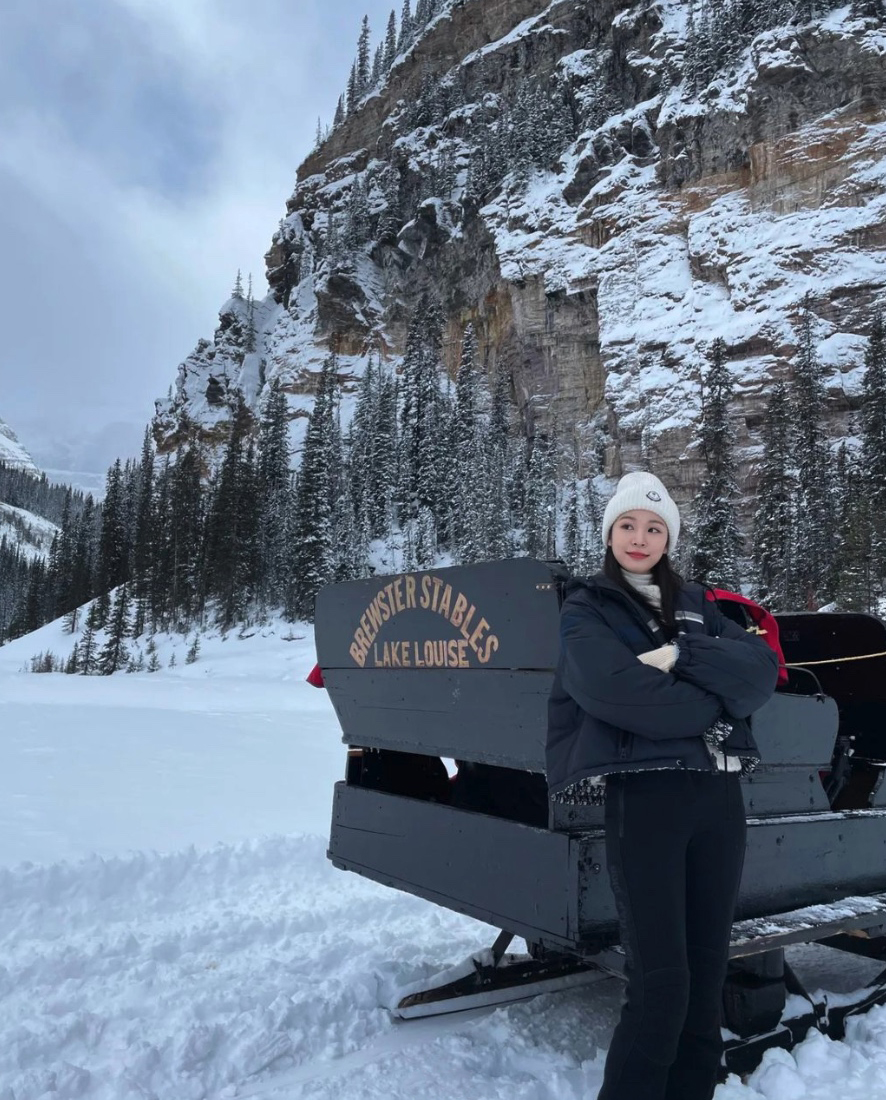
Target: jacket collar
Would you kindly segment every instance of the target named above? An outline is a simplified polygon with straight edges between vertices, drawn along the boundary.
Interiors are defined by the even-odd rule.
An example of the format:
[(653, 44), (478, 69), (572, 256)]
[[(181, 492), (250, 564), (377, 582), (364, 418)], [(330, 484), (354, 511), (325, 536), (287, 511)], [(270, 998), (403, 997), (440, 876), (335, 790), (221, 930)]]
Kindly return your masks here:
[(593, 598), (614, 600), (627, 609), (630, 613), (649, 634), (653, 643), (658, 645), (663, 644), (665, 638), (658, 621), (654, 615), (620, 585), (610, 579), (601, 572), (582, 580), (574, 579), (567, 583), (565, 590), (565, 596), (584, 587)]
[[(600, 571), (589, 578), (573, 578), (568, 581), (564, 590), (564, 597), (581, 589), (585, 589), (592, 599), (611, 599), (618, 602), (628, 610), (649, 633), (654, 642), (661, 645), (664, 640), (664, 635), (657, 619), (623, 588)], [(686, 582), (678, 595), (675, 612), (678, 622), (695, 622), (704, 628), (704, 599), (705, 587), (694, 582)]]

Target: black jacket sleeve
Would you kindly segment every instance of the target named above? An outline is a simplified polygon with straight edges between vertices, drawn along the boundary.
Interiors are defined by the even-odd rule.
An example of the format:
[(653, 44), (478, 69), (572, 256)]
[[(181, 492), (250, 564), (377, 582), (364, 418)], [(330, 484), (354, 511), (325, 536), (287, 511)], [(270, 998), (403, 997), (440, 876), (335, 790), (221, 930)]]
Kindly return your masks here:
[(709, 612), (712, 617), (711, 624), (716, 636), (694, 633), (682, 635), (678, 638), (679, 655), (672, 671), (678, 678), (716, 696), (728, 714), (737, 718), (745, 718), (761, 707), (774, 693), (778, 674), (778, 660), (774, 651), (761, 637), (744, 630), (712, 607)]
[(715, 694), (689, 681), (644, 664), (616, 635), (596, 608), (580, 593), (567, 597), (561, 613), (561, 656), (560, 671), (564, 689), (586, 713), (619, 728), (657, 741), (703, 734), (722, 713), (722, 704)]

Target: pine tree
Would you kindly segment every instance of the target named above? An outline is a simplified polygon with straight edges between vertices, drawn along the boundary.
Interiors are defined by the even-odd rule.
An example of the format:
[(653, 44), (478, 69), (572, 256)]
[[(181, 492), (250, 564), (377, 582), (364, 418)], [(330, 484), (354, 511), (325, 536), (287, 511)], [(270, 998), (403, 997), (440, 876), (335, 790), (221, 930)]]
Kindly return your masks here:
[(192, 664), (198, 660), (200, 649), (200, 641), (199, 634), (195, 632), (193, 640), (186, 654), (186, 664)]
[(359, 81), (357, 69), (357, 62), (355, 61), (351, 68), (346, 91), (346, 112), (348, 116), (352, 115), (356, 109), (361, 94), (359, 86)]
[(834, 598), (839, 610), (868, 612), (872, 609), (874, 593), (873, 574), (872, 517), (868, 507), (858, 463), (843, 443), (838, 451), (834, 465), (835, 499), (837, 510), (837, 536), (835, 550), (835, 574), (833, 584)]
[(154, 449), (150, 429), (146, 429), (143, 440), (138, 483), (133, 552), (135, 619), (133, 629), (135, 638), (140, 636), (144, 629), (149, 606), (151, 581), (150, 570), (155, 557), (156, 518), (154, 511)]
[[(166, 579), (166, 601), (163, 607), (162, 623), (168, 626), (178, 619), (187, 624), (202, 610), (204, 596), (210, 592), (217, 594), (216, 578), (211, 571), (217, 561), (223, 558), (236, 536), (236, 532), (227, 532), (220, 537), (217, 525), (204, 532), (210, 525), (209, 517), (204, 519), (207, 495), (202, 486), (203, 460), (198, 446), (191, 446), (181, 454), (169, 473), (164, 514), (167, 518), (164, 524), (165, 546), (163, 573)], [(238, 404), (235, 408), (235, 424), (232, 428), (232, 435), (245, 431)], [(215, 524), (223, 524), (223, 518), (218, 510), (212, 517)], [(225, 486), (236, 498), (236, 488), (226, 481)], [(235, 451), (240, 444), (235, 442)]]
[(378, 222), (375, 236), (378, 242), (392, 245), (396, 243), (402, 222), (400, 213), (399, 190), (399, 175), (394, 169), (389, 169), (380, 174), (376, 184), (384, 196), (384, 207), (378, 214)]
[(489, 418), (483, 442), (486, 468), (485, 477), (486, 492), (485, 496), (484, 537), (483, 557), (490, 560), (497, 560), (511, 556), (513, 551), (510, 535), (512, 524), (510, 503), (509, 475), (513, 464), (508, 395), (509, 378), (500, 360), (493, 381), (492, 391), (489, 400)]
[(830, 586), (833, 576), (835, 535), (830, 487), (831, 459), (824, 427), (825, 393), (822, 365), (815, 351), (811, 298), (807, 295), (803, 303), (797, 354), (795, 358), (791, 391), (791, 419), (793, 426), (791, 437), (792, 467), (796, 470), (797, 488), (796, 513), (802, 520), (802, 542), (796, 540), (792, 550), (794, 590), (791, 594), (798, 609), (815, 610), (831, 598)]
[(334, 572), (333, 531), (333, 486), (337, 472), (332, 467), (332, 458), (335, 448), (334, 432), (336, 427), (337, 365), (335, 358), (331, 356), (325, 361), (321, 371), (313, 409), (308, 423), (297, 482), (294, 542), (291, 561), (291, 587), (286, 609), (290, 616), (309, 621), (313, 619), (315, 597), (320, 588), (332, 578)]
[(434, 563), (436, 554), (437, 540), (436, 520), (433, 513), (429, 507), (421, 506), (413, 524), (414, 538), (413, 548), (415, 568), (422, 569), (430, 568)]
[(346, 116), (345, 105), (345, 98), (343, 94), (338, 100), (333, 122), (333, 129), (338, 128), (343, 123)]
[(442, 326), (442, 315), (437, 304), (425, 293), (420, 299), (412, 318), (408, 332), (400, 382), (399, 451), (400, 458), (398, 503), (402, 516), (415, 518), (421, 506), (428, 507), (438, 523), (445, 520), (439, 509), (438, 472), (444, 460), (445, 443), (440, 404), (440, 385)]
[(763, 453), (757, 492), (757, 503), (754, 515), (753, 556), (756, 597), (776, 612), (790, 610), (791, 596), (795, 588), (792, 575), (794, 505), (796, 497), (796, 483), (791, 466), (790, 413), (786, 388), (783, 382), (777, 382), (773, 387), (766, 412)]
[(73, 509), (73, 491), (69, 489), (65, 492), (60, 529), (50, 548), (46, 596), (51, 606), (47, 610), (50, 618), (54, 619), (77, 608), (73, 598), (72, 586), (75, 550), (75, 521)]
[(87, 613), (84, 632), (79, 644), (80, 648), (79, 655), (79, 672), (84, 675), (89, 675), (94, 672), (97, 658), (95, 632), (102, 628), (99, 619), (97, 600), (92, 602)]
[(533, 443), (526, 480), (524, 512), (524, 538), (526, 551), (529, 556), (544, 559), (553, 558), (556, 554), (556, 528), (557, 498), (555, 472), (555, 453), (553, 441), (544, 435), (537, 434)]
[(410, 0), (404, 0), (401, 13), (399, 38), (397, 46), (397, 55), (405, 53), (413, 43), (415, 33), (410, 6)]
[(793, 7), (793, 17), (792, 21), (799, 24), (807, 23), (811, 21), (818, 15), (822, 8), (821, 0), (794, 0)]
[(348, 482), (353, 510), (354, 537), (357, 541), (354, 554), (361, 572), (365, 564), (370, 540), (383, 537), (393, 522), (392, 505), (396, 480), (396, 400), (395, 385), (389, 373), (370, 356), (361, 381), (347, 442)]
[[(870, 515), (880, 517), (886, 514), (886, 343), (883, 312), (878, 311), (874, 318), (865, 355), (865, 370), (863, 378), (861, 417), (862, 438), (860, 483), (858, 491)], [(873, 523), (870, 533), (870, 545), (875, 582), (878, 595), (886, 591), (886, 534), (881, 523)]]
[(260, 598), (263, 607), (281, 603), (286, 571), (286, 535), (291, 475), (290, 470), (289, 419), (287, 399), (278, 379), (274, 379), (269, 386), (259, 430), (258, 467), (259, 520), (260, 524), (259, 555)]
[(174, 555), (173, 551), (174, 531), (169, 519), (172, 478), (172, 468), (170, 456), (166, 455), (162, 468), (155, 474), (153, 510), (157, 523), (153, 538), (153, 558), (151, 564), (148, 593), (150, 629), (155, 631), (168, 625), (171, 612), (170, 597), (174, 583)]
[(375, 416), (373, 425), (371, 455), (372, 488), (369, 493), (366, 511), (371, 538), (383, 538), (395, 523), (395, 501), (397, 488), (398, 458), (397, 407), (398, 400), (397, 383), (390, 371), (379, 364), (374, 404)]
[(241, 271), (238, 269), (233, 289), (231, 295), (233, 299), (243, 300), (243, 289)]
[(457, 562), (468, 563), (479, 560), (483, 555), (482, 522), (484, 518), (479, 497), (481, 487), (478, 468), (485, 457), (481, 452), (482, 440), (477, 412), (477, 381), (475, 367), (476, 342), (473, 325), (468, 325), (464, 332), (460, 364), (456, 375), (455, 400), (451, 424), (452, 456), (451, 469), (455, 472), (451, 506), (453, 513), (451, 536)]
[(370, 88), (376, 88), (381, 81), (383, 70), (384, 44), (380, 42), (377, 46), (374, 52), (370, 80)]
[(82, 511), (75, 521), (72, 535), (73, 547), (73, 554), (68, 588), (70, 605), (75, 608), (87, 602), (93, 593), (93, 560), (95, 536), (95, 508), (91, 495), (86, 500)]
[(579, 547), (579, 558), (576, 568), (577, 575), (589, 576), (599, 570), (602, 564), (603, 551), (600, 536), (604, 508), (594, 484), (593, 476), (589, 476), (586, 481), (581, 518), (582, 523)]
[(41, 559), (37, 559), (31, 566), (31, 570), (28, 581), (28, 590), (25, 594), (20, 623), (20, 634), (29, 634), (45, 623), (46, 587), (46, 565)]
[(385, 72), (389, 71), (397, 55), (397, 27), (395, 10), (391, 10), (388, 21), (384, 47), (383, 66)]
[(359, 39), (356, 66), (356, 86), (358, 98), (362, 97), (369, 87), (371, 70), (370, 65), (370, 28), (368, 16), (364, 14)]
[(97, 670), (100, 675), (111, 675), (127, 664), (129, 657), (125, 642), (130, 633), (129, 614), (129, 600), (125, 583), (119, 587), (111, 610), (107, 628), (108, 638), (98, 657)]
[(79, 660), (79, 644), (75, 643), (67, 660), (64, 666), (64, 670), (65, 674), (74, 675), (78, 673), (80, 669)]
[(229, 442), (220, 469), (207, 523), (206, 575), (210, 583), (210, 592), (218, 598), (220, 622), (229, 627), (244, 608), (249, 595), (242, 588), (244, 577), (249, 574), (255, 551), (255, 491), (250, 464), (250, 450), (247, 444), (251, 420), (251, 415), (242, 394), (238, 392), (232, 412)]
[(355, 579), (363, 574), (366, 562), (367, 550), (363, 536), (366, 526), (358, 527), (355, 514), (353, 498), (343, 478), (334, 499), (332, 521), (333, 537), (332, 541), (333, 553), (333, 580), (340, 581)]
[(254, 440), (250, 438), (242, 455), (238, 475), (239, 506), (236, 518), (236, 535), (238, 543), (238, 550), (234, 583), (224, 607), (223, 622), (232, 624), (246, 618), (248, 610), (258, 597), (261, 553), (261, 532), (260, 493)]
[(102, 509), (102, 518), (96, 584), (100, 592), (107, 592), (123, 583), (127, 579), (129, 552), (126, 534), (126, 504), (124, 496), (122, 464), (118, 458), (108, 472), (105, 496)]
[(563, 547), (563, 555), (566, 562), (572, 572), (577, 572), (577, 567), (582, 553), (582, 537), (579, 490), (576, 481), (573, 477), (567, 491), (566, 504), (566, 517), (564, 526)]
[(248, 287), (246, 301), (246, 322), (243, 348), (246, 353), (254, 353), (256, 349), (255, 304), (253, 295), (252, 278), (251, 272), (248, 277)]
[(881, 23), (886, 22), (886, 0), (852, 0), (850, 7), (851, 15), (855, 18), (867, 18), (874, 19)]
[(330, 439), (329, 466), (330, 474), (329, 492), (333, 503), (332, 514), (333, 580), (353, 579), (361, 574), (363, 562), (358, 562), (355, 556), (356, 528), (352, 495), (344, 455), (344, 444), (341, 428), (341, 405), (340, 394), (336, 386), (333, 414), (333, 427)]
[(738, 495), (734, 454), (735, 433), (729, 414), (729, 407), (733, 394), (733, 383), (726, 361), (726, 347), (722, 338), (717, 338), (711, 347), (708, 370), (702, 388), (701, 446), (705, 469), (705, 476), (696, 501), (693, 535), (692, 576), (703, 583), (716, 584), (736, 591), (740, 586), (739, 554), (741, 539), (735, 514), (735, 506)]
[(355, 249), (366, 242), (370, 234), (370, 217), (367, 191), (361, 178), (358, 174), (354, 179), (350, 193), (344, 228), (342, 234), (342, 240), (346, 249), (351, 250)]

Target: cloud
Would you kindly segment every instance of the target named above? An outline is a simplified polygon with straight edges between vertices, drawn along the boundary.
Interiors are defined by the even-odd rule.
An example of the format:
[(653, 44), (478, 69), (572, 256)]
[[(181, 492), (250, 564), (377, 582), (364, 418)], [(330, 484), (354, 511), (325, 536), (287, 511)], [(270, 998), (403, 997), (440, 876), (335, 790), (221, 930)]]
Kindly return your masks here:
[(6, 337), (0, 346), (0, 415), (27, 437), (25, 422), (37, 430), (85, 433), (104, 419), (132, 419), (135, 448), (155, 397), (165, 393), (177, 366), (200, 336), (210, 334), (238, 267), (252, 272), (258, 293), (264, 290), (262, 257), (294, 183), (295, 169), (311, 147), (318, 115), (329, 121), (350, 69), (363, 12), (368, 10), (376, 35), (384, 29), (390, 4), (311, 0), (81, 0), (42, 0), (41, 4), (12, 4), (0, 12), (0, 243), (5, 261), (0, 276), (0, 298)]

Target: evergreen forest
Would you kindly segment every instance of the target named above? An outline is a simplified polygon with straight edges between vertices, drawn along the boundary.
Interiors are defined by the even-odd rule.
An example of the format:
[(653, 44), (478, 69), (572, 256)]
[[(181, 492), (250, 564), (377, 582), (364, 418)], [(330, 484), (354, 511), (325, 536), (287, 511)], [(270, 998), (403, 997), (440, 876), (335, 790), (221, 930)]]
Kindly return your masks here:
[[(600, 566), (599, 455), (575, 455), (568, 441), (540, 432), (528, 435), (511, 400), (509, 378), (501, 371), (491, 378), (478, 364), (473, 329), (464, 331), (460, 366), (451, 380), (441, 367), (442, 315), (432, 299), (423, 298), (414, 314), (399, 375), (372, 355), (358, 384), (349, 425), (342, 430), (342, 381), (333, 355), (323, 365), (296, 473), (290, 447), (287, 396), (272, 382), (258, 420), (237, 394), (227, 444), (212, 456), (196, 442), (160, 459), (147, 432), (140, 458), (111, 466), (103, 503), (0, 466), (0, 496), (59, 524), (49, 557), (28, 559), (16, 543), (0, 540), (0, 630), (5, 641), (66, 615), (70, 629), (86, 626), (72, 672), (111, 672), (127, 664), (125, 638), (216, 623), (223, 628), (254, 622), (279, 609), (290, 620), (312, 620), (315, 595), (325, 583), (383, 573), (523, 555), (562, 559), (580, 576)], [(862, 391), (851, 439), (835, 448), (828, 439), (824, 372), (814, 350), (812, 303), (807, 300), (790, 377), (771, 387), (763, 430), (752, 529), (741, 534), (737, 506), (750, 489), (738, 483), (728, 350), (722, 339), (713, 342), (701, 383), (698, 442), (705, 470), (678, 565), (687, 576), (750, 593), (774, 610), (816, 609), (833, 604), (844, 610), (880, 609), (886, 592), (886, 537), (877, 519), (886, 509), (886, 351), (883, 315), (876, 315), (867, 343)], [(105, 629), (109, 645), (96, 652), (93, 636)], [(78, 623), (79, 608), (91, 601), (87, 623)]]

